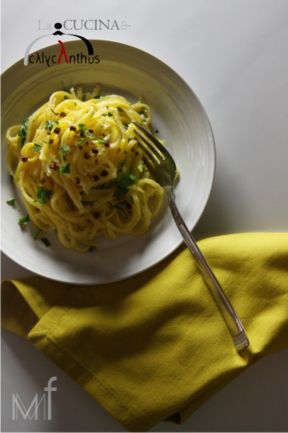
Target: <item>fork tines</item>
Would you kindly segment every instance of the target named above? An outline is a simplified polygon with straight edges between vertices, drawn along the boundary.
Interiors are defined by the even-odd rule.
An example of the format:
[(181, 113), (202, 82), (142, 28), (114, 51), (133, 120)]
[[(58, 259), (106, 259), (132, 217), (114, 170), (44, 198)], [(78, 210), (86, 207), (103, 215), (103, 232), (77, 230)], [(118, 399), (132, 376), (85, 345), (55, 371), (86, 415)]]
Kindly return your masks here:
[(134, 132), (137, 137), (139, 146), (140, 146), (144, 154), (144, 156), (148, 163), (154, 165), (155, 163), (159, 164), (165, 157), (161, 151), (160, 146), (162, 146), (160, 142), (147, 130), (143, 126), (136, 122), (133, 122), (135, 126)]

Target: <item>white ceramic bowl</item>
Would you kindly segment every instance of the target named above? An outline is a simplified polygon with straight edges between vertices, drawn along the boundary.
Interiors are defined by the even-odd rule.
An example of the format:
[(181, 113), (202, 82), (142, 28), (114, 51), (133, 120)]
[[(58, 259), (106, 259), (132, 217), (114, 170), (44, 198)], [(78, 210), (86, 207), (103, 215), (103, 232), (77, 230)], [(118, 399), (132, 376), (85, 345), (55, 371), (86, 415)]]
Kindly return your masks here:
[[(180, 210), (188, 226), (192, 230), (202, 213), (210, 193), (214, 175), (215, 161), (215, 150), (213, 136), (207, 116), (197, 97), (181, 77), (165, 64), (147, 53), (130, 46), (108, 41), (92, 41), (94, 49), (100, 57), (100, 63), (96, 65), (72, 65), (62, 64), (49, 67), (45, 65), (29, 65), (25, 67), (21, 59), (2, 75), (2, 134), (4, 135), (8, 126), (19, 123), (45, 101), (53, 91), (81, 84), (89, 88), (100, 82), (103, 87), (103, 93), (119, 93), (135, 101), (141, 95), (151, 107), (153, 122), (175, 159), (180, 173), (180, 180), (176, 192), (176, 199)], [(149, 268), (173, 252), (182, 240), (168, 209), (146, 235), (121, 237), (114, 241), (100, 241), (97, 250), (92, 253), (81, 254), (66, 249), (60, 245), (56, 237), (50, 235), (51, 246), (48, 248), (40, 242), (34, 240), (29, 229), (22, 232), (18, 224), (19, 215), (24, 213), (19, 204), (16, 210), (6, 205), (6, 200), (16, 195), (6, 169), (4, 155), (2, 163), (2, 250), (13, 260), (28, 269), (43, 276), (65, 282), (82, 284), (105, 283), (119, 280)], [(81, 47), (81, 41), (64, 43), (69, 54), (78, 52)], [(47, 55), (54, 55), (59, 46), (51, 46), (42, 50)], [(5, 138), (2, 147), (5, 154)]]

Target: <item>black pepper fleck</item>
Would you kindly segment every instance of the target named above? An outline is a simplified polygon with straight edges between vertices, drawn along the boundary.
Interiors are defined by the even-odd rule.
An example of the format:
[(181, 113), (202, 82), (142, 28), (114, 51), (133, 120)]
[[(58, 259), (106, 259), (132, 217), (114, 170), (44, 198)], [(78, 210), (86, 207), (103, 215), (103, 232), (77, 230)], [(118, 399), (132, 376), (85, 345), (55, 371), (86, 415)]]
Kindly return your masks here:
[(50, 163), (49, 168), (53, 170), (57, 170), (59, 169), (59, 165), (56, 161), (52, 161), (54, 162)]

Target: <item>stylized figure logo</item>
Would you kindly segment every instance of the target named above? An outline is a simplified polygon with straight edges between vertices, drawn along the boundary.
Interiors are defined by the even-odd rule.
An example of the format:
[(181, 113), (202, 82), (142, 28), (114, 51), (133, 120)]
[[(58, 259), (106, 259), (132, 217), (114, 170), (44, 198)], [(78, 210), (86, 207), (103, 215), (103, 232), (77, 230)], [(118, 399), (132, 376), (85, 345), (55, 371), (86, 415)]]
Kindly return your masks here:
[[(51, 36), (60, 36), (60, 37), (64, 35), (76, 37), (83, 41), (87, 49), (88, 55), (93, 55), (94, 53), (93, 47), (90, 41), (85, 38), (82, 36), (76, 34), (64, 33), (61, 31), (62, 25), (61, 23), (55, 23), (53, 27), (57, 30), (54, 33), (50, 34), (43, 35), (35, 39), (30, 43), (25, 52), (24, 61), (24, 65), (27, 66), (29, 61), (29, 54), (33, 45), (39, 40), (46, 37)], [(64, 58), (65, 62), (69, 64), (69, 57), (68, 57), (64, 43), (60, 40), (58, 38), (57, 42), (59, 43), (60, 47), (60, 51), (59, 55), (57, 59), (57, 64), (61, 63), (62, 58)]]

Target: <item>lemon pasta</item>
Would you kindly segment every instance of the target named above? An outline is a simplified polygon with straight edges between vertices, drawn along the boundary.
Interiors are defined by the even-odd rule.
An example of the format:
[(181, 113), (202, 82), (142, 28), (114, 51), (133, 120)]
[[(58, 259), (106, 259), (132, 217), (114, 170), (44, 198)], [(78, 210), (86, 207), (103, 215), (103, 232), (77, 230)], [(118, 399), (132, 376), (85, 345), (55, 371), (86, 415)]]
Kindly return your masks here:
[(65, 247), (84, 252), (97, 245), (97, 237), (102, 236), (112, 239), (122, 234), (132, 234), (145, 233), (163, 204), (164, 190), (151, 176), (143, 160), (143, 156), (134, 133), (133, 120), (151, 129), (151, 111), (148, 105), (140, 101), (131, 104), (125, 97), (113, 95), (98, 96), (99, 88), (91, 92), (83, 92), (81, 88), (54, 92), (44, 104), (19, 125), (12, 126), (7, 130), (6, 137), (8, 142), (7, 163), (30, 219), (42, 231), (56, 231), (59, 240)]

